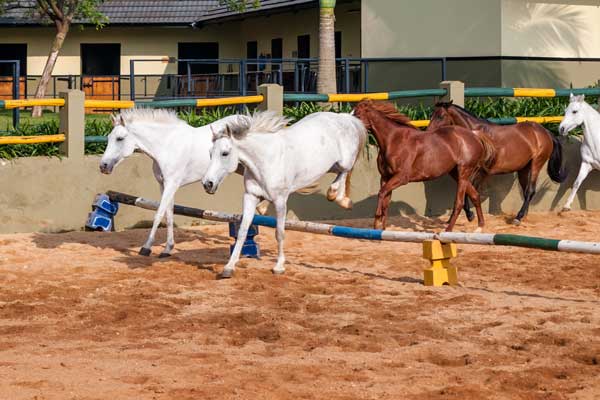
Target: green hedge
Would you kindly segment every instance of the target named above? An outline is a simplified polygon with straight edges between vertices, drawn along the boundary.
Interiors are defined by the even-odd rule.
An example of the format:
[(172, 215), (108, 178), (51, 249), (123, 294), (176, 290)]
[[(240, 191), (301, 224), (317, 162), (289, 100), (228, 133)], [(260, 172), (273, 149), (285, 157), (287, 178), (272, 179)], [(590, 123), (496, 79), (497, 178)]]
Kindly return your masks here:
[[(487, 98), (483, 99), (471, 98), (466, 100), (466, 109), (483, 118), (497, 118), (519, 116), (559, 116), (564, 114), (564, 110), (568, 102), (568, 98)], [(18, 130), (9, 132), (10, 135), (47, 135), (59, 133), (58, 119), (56, 114), (46, 114), (41, 120), (32, 119), (26, 116), (22, 119)], [(202, 126), (224, 117), (238, 112), (239, 107), (216, 107), (214, 108), (190, 109), (179, 113), (180, 117), (193, 126)], [(58, 156), (58, 144), (38, 144), (34, 145), (0, 145), (0, 158), (9, 159), (18, 157), (41, 156)], [(109, 134), (112, 128), (108, 115), (87, 115), (86, 120), (86, 135), (95, 136), (105, 136)], [(284, 106), (284, 115), (290, 117), (294, 122), (312, 113), (325, 110), (318, 103), (301, 103), (296, 106)], [(398, 107), (399, 111), (405, 114), (414, 120), (428, 119), (434, 107), (420, 103), (416, 105), (402, 105)], [(86, 154), (101, 154), (107, 146), (103, 143), (87, 143), (86, 148)], [(336, 112), (349, 112), (353, 107), (348, 104), (327, 106), (326, 109)], [(9, 114), (0, 114), (0, 123), (7, 124)], [(546, 124), (547, 128), (557, 134), (557, 124)], [(597, 97), (587, 97), (589, 103), (597, 103)], [(573, 134), (580, 134), (578, 130)]]

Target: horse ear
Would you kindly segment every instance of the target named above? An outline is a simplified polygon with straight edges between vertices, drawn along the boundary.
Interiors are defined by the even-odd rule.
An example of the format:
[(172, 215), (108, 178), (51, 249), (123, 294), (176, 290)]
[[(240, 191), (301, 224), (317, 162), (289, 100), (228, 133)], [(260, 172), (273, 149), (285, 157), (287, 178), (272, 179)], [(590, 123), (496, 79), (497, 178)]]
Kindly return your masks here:
[(114, 114), (111, 114), (111, 122), (114, 128), (115, 127), (118, 125), (119, 125), (119, 121), (118, 117)]
[(574, 97), (574, 95), (571, 91), (570, 96), (570, 102), (571, 102), (575, 101), (576, 97), (575, 95)]
[(581, 102), (585, 101), (585, 94), (581, 94), (579, 97), (579, 101)]
[(125, 127), (125, 121), (123, 117), (123, 115), (119, 115), (119, 124), (124, 127)]
[(232, 135), (232, 131), (229, 125), (226, 125), (226, 127), (225, 131), (228, 137), (231, 137)]

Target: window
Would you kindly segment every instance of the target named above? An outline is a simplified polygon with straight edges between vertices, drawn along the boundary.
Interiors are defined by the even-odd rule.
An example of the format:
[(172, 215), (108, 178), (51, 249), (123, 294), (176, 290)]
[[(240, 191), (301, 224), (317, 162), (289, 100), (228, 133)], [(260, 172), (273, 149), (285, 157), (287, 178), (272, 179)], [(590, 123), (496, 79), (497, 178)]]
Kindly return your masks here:
[[(256, 60), (258, 57), (258, 52), (257, 41), (248, 41), (247, 44), (246, 58), (248, 59), (252, 59)], [(246, 69), (250, 72), (256, 71), (257, 69), (257, 64), (248, 64)]]
[[(20, 60), (20, 76), (26, 76), (27, 67), (27, 44), (0, 44), (0, 60)], [(12, 77), (13, 71), (13, 63), (0, 63), (0, 76), (8, 76)]]
[(310, 58), (310, 35), (302, 35), (297, 37), (297, 42), (298, 54), (298, 58)]
[[(178, 58), (181, 59), (197, 60), (206, 59), (219, 59), (219, 44), (216, 42), (198, 42), (196, 43), (178, 43)], [(190, 63), (191, 74), (216, 74), (219, 70), (219, 65), (215, 63), (208, 63), (204, 64), (194, 63)], [(182, 75), (187, 74), (187, 62), (178, 62), (178, 74)]]
[[(271, 40), (271, 55), (272, 59), (281, 59), (283, 58), (282, 43), (283, 43), (281, 38), (276, 38)], [(279, 70), (280, 68), (280, 64), (273, 64), (272, 66), (272, 70)]]
[(115, 76), (120, 75), (120, 44), (85, 44), (81, 43), (81, 50), (82, 75), (95, 76)]
[(342, 56), (342, 32), (340, 31), (336, 31), (335, 34), (335, 58), (341, 58)]

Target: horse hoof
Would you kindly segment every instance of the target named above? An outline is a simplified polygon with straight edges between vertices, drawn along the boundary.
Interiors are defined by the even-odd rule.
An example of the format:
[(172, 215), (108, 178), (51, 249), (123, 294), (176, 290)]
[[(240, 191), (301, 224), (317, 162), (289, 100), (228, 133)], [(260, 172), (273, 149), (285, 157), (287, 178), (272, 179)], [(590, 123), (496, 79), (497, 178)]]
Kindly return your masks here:
[(224, 270), (219, 274), (217, 275), (217, 279), (220, 280), (225, 279), (229, 279), (233, 277), (234, 271), (235, 270), (231, 270), (228, 269)]
[(167, 258), (171, 256), (171, 254), (169, 253), (163, 252), (159, 254), (159, 258)]
[(337, 190), (328, 189), (327, 194), (327, 199), (330, 201), (334, 201), (336, 199), (337, 195)]
[(275, 275), (283, 275), (285, 273), (285, 269), (272, 269), (272, 273)]
[(139, 255), (146, 256), (150, 256), (151, 254), (151, 249), (142, 247), (139, 251)]
[(344, 198), (337, 203), (343, 208), (346, 209), (352, 209), (353, 205), (353, 203), (351, 199), (347, 197)]
[(571, 211), (571, 208), (567, 207), (563, 207), (561, 211), (562, 212), (567, 212)]
[(512, 224), (515, 226), (519, 226), (521, 224), (521, 220), (520, 220), (516, 218), (512, 221)]

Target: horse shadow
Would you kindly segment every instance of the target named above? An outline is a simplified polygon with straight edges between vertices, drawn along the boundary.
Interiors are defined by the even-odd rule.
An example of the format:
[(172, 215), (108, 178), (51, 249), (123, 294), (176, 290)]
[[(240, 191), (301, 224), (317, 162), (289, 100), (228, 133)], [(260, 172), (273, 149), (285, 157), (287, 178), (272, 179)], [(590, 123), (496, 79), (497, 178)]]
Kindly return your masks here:
[[(158, 253), (154, 253), (149, 257), (139, 255), (138, 251), (146, 239), (149, 230), (143, 229), (131, 229), (115, 232), (88, 232), (74, 231), (62, 233), (37, 233), (33, 234), (32, 240), (36, 247), (44, 249), (57, 249), (64, 245), (75, 244), (90, 246), (103, 250), (108, 249), (118, 252), (122, 255), (117, 257), (113, 260), (125, 263), (130, 269), (147, 268), (158, 262), (162, 262), (174, 260), (203, 269), (212, 271), (212, 264), (225, 263), (229, 255), (229, 245), (233, 243), (230, 237), (222, 235), (208, 235), (201, 231), (178, 228), (175, 231), (176, 250), (171, 257), (159, 258)], [(178, 249), (176, 245), (199, 240), (207, 244), (208, 248), (188, 249)], [(166, 240), (166, 229), (158, 229), (156, 237), (155, 245), (162, 246)]]
[[(581, 163), (581, 155), (580, 151), (581, 143), (581, 139), (569, 137), (563, 144), (564, 157), (566, 160), (566, 167), (568, 171), (568, 178), (561, 184), (554, 197), (551, 204), (551, 209), (555, 210), (562, 207), (566, 199), (566, 195), (570, 194), (573, 185), (577, 177)], [(589, 206), (587, 200), (587, 191), (600, 191), (600, 171), (592, 170), (579, 189), (576, 196), (579, 202), (579, 208), (583, 210), (587, 210)]]

